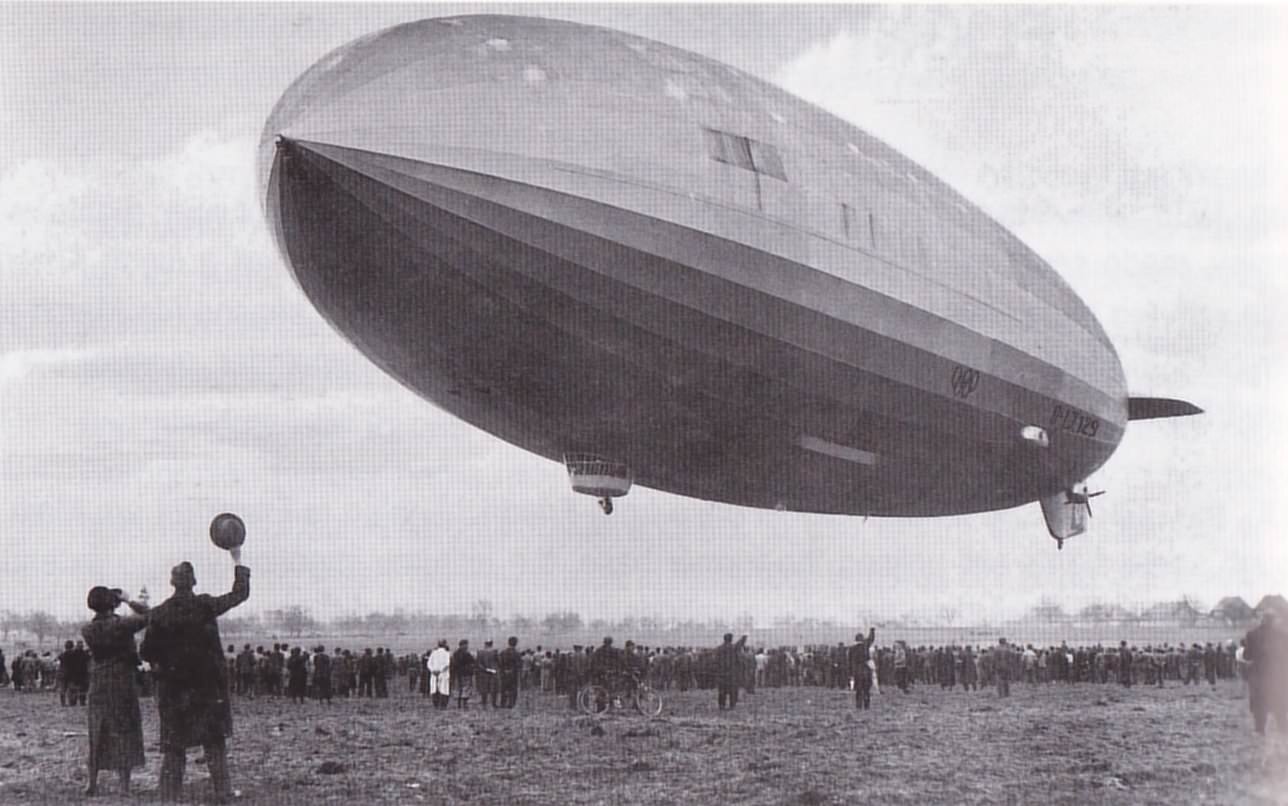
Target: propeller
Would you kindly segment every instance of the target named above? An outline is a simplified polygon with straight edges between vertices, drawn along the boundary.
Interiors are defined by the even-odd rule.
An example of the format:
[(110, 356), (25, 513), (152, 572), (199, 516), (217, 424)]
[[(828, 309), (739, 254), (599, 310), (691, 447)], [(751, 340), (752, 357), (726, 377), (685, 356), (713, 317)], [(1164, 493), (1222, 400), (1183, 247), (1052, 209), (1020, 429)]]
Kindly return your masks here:
[(1089, 499), (1105, 494), (1105, 490), (1087, 493), (1080, 493), (1069, 489), (1066, 493), (1066, 504), (1073, 505), (1081, 504), (1085, 506), (1089, 517), (1094, 515)]

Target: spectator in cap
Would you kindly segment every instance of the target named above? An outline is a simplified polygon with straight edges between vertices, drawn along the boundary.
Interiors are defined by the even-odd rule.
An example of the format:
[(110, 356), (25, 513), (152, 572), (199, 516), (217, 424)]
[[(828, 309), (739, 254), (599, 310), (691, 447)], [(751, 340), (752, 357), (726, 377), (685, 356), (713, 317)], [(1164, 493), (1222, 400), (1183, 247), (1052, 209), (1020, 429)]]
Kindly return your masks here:
[(172, 569), (171, 582), (175, 594), (150, 612), (148, 628), (141, 650), (144, 659), (151, 663), (157, 679), (157, 701), (160, 718), (160, 744), (163, 755), (159, 792), (163, 801), (176, 801), (181, 797), (187, 748), (201, 745), (217, 801), (227, 801), (233, 796), (227, 764), (226, 739), (232, 732), (232, 716), (226, 667), (216, 618), (249, 598), (250, 569), (242, 564), (240, 546), (229, 551), (234, 563), (234, 580), (232, 590), (217, 597), (193, 592), (197, 582), (192, 564), (184, 561)]
[(855, 635), (855, 644), (850, 647), (848, 654), (849, 666), (855, 682), (855, 706), (864, 710), (869, 710), (874, 670), (869, 665), (871, 658), (871, 647), (875, 640), (875, 627), (871, 627), (866, 639), (861, 632)]
[(734, 644), (732, 632), (723, 635), (723, 643), (715, 650), (717, 686), (719, 710), (732, 709), (737, 705), (739, 676), (741, 669), (740, 653), (748, 638), (745, 634)]
[(522, 659), (517, 649), (518, 639), (515, 635), (507, 638), (507, 647), (501, 651), (498, 657), (498, 669), (500, 689), (500, 708), (514, 708), (517, 704), (520, 676), (522, 669)]
[(318, 700), (330, 705), (332, 701), (333, 681), (333, 664), (332, 659), (326, 652), (325, 645), (320, 645), (315, 648), (312, 660), (313, 666), (313, 696)]
[(997, 687), (998, 697), (1009, 697), (1010, 691), (1009, 686), (1011, 675), (1013, 659), (1013, 653), (1005, 637), (998, 639), (998, 644), (994, 649), (992, 654), (993, 664), (993, 671)]
[(475, 659), (469, 648), (469, 640), (463, 639), (459, 641), (458, 648), (452, 655), (450, 662), (450, 672), (452, 685), (456, 694), (458, 709), (466, 709), (474, 688), (475, 666)]
[(493, 641), (489, 638), (477, 654), (476, 661), (476, 685), (483, 707), (487, 707), (490, 703), (494, 708), (499, 706), (497, 695), (498, 687), (498, 666), (499, 658), (497, 650), (493, 646)]

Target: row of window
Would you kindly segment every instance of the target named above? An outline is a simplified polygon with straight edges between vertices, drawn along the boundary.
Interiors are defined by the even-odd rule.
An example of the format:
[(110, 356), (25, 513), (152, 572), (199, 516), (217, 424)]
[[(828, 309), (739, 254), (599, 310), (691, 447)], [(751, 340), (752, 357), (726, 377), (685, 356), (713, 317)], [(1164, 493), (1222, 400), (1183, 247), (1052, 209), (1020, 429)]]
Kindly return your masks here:
[(858, 239), (865, 240), (872, 249), (876, 249), (876, 229), (875, 215), (870, 211), (866, 212), (866, 217), (857, 217), (854, 209), (848, 203), (840, 202), (842, 222), (842, 227), (845, 237), (852, 240)]
[[(926, 266), (947, 270), (964, 260), (969, 264), (988, 265), (992, 262), (986, 245), (972, 243), (966, 247), (967, 254), (959, 254), (964, 242), (948, 243), (938, 238), (914, 231), (889, 218), (879, 222), (874, 211), (837, 201), (839, 208), (839, 229), (846, 241), (887, 257), (906, 266)], [(761, 175), (788, 182), (780, 152), (772, 145), (743, 136), (710, 128), (702, 128), (709, 155), (713, 160)], [(757, 208), (762, 206), (762, 184), (757, 181), (755, 187)], [(904, 175), (913, 184), (921, 181), (910, 172)], [(954, 200), (955, 205), (963, 214), (969, 210), (959, 201)], [(897, 210), (892, 213), (896, 219), (901, 216)], [(1047, 300), (1052, 304), (1060, 306), (1056, 300)], [(855, 146), (850, 148), (864, 157)]]
[[(784, 182), (788, 181), (781, 156), (773, 145), (750, 138), (711, 128), (703, 128), (709, 155), (714, 160), (762, 175), (773, 177)], [(841, 230), (848, 241), (865, 243), (869, 249), (878, 250), (876, 217), (873, 211), (861, 211), (844, 202), (839, 202)], [(926, 247), (914, 238), (915, 247), (905, 243), (903, 248), (914, 248), (918, 254), (901, 256), (914, 262), (926, 260), (928, 256), (922, 253)], [(882, 248), (899, 250), (899, 243), (884, 243)], [(760, 190), (757, 184), (757, 202), (760, 203)], [(915, 182), (915, 177), (909, 173), (907, 177)], [(858, 153), (857, 148), (850, 146)]]
[[(773, 145), (742, 136), (710, 128), (703, 128), (710, 156), (717, 161), (786, 181), (788, 181), (781, 157)], [(868, 156), (852, 144), (847, 144), (851, 151), (876, 165), (889, 169), (885, 162)], [(906, 180), (915, 186), (921, 181), (913, 172), (907, 171), (903, 175)], [(961, 212), (967, 212), (966, 208), (959, 202), (953, 202)]]
[(787, 179), (781, 158), (776, 148), (772, 145), (742, 136), (716, 130), (705, 128), (704, 132), (711, 157), (720, 162), (786, 181)]
[[(704, 127), (703, 131), (711, 158), (716, 161), (788, 182), (780, 154), (775, 146), (743, 136)], [(865, 217), (857, 217), (854, 209), (843, 201), (840, 205), (843, 231), (847, 239), (866, 241), (870, 248), (876, 248), (875, 216), (868, 211)]]

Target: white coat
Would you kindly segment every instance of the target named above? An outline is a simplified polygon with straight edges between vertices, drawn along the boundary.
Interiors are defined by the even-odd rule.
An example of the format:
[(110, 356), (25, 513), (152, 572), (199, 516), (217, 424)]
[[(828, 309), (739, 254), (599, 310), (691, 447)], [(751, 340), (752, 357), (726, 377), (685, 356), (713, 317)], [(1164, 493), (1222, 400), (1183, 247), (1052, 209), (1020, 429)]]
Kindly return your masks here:
[(450, 653), (445, 647), (438, 647), (431, 652), (426, 663), (427, 669), (430, 675), (429, 680), (429, 693), (434, 694), (450, 695)]

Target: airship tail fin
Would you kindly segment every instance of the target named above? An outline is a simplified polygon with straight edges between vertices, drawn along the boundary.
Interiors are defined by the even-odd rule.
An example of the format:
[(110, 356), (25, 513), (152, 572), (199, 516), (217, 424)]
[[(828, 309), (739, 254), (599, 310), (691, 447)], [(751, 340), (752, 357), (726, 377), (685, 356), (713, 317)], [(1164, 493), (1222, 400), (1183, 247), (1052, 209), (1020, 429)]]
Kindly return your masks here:
[(1196, 415), (1203, 413), (1202, 409), (1186, 401), (1167, 398), (1141, 397), (1128, 397), (1128, 420), (1138, 420)]

